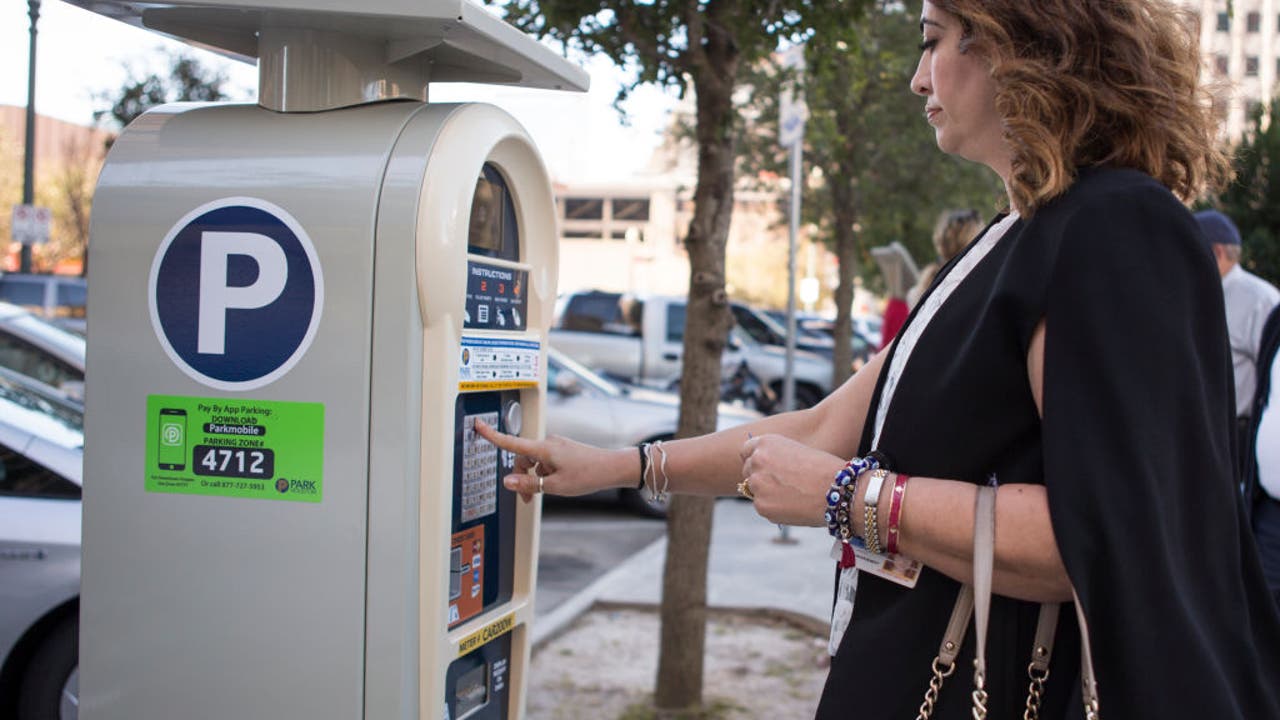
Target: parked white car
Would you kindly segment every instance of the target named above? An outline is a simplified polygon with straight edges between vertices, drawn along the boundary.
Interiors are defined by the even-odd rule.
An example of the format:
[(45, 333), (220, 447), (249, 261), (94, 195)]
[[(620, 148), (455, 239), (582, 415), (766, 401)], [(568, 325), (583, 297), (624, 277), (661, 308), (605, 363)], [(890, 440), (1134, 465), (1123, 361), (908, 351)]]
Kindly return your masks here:
[[(664, 296), (639, 297), (615, 292), (593, 290), (569, 293), (559, 298), (556, 307), (556, 320), (549, 339), (557, 348), (590, 368), (632, 384), (663, 389), (671, 389), (681, 376), (687, 303), (684, 297)], [(762, 344), (735, 326), (721, 355), (722, 379), (729, 379), (745, 359), (754, 376), (777, 396), (781, 395), (786, 368), (786, 352), (778, 346)], [(799, 349), (794, 356), (795, 400), (797, 409), (814, 406), (830, 392), (833, 372), (830, 359)], [(781, 408), (760, 408), (773, 411)]]
[(0, 366), (34, 379), (56, 389), (76, 400), (83, 401), (85, 364), (85, 338), (60, 328), (20, 307), (0, 301)]
[(78, 714), (78, 623), (81, 544), (81, 500), (83, 449), (82, 414), (78, 406), (6, 372), (0, 374), (0, 717), (22, 720), (74, 720)]
[[(629, 386), (620, 386), (605, 379), (551, 347), (548, 352), (548, 395), (546, 432), (605, 448), (633, 446), (646, 442), (674, 437), (677, 427), (679, 398), (674, 394)], [(653, 516), (666, 516), (666, 503), (649, 503), (646, 494), (633, 488), (605, 492), (636, 511)], [(763, 416), (753, 410), (721, 404), (718, 413), (717, 429), (724, 429), (752, 421)]]

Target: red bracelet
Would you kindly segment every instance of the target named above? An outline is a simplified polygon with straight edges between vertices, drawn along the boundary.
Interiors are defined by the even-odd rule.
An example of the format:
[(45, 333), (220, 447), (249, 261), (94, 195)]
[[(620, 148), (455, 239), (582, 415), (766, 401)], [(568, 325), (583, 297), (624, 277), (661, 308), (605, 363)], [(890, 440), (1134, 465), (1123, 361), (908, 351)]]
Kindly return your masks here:
[(898, 553), (899, 526), (901, 512), (905, 495), (906, 487), (909, 477), (903, 474), (899, 474), (894, 483), (888, 520), (886, 549), (889, 554), (894, 554)]

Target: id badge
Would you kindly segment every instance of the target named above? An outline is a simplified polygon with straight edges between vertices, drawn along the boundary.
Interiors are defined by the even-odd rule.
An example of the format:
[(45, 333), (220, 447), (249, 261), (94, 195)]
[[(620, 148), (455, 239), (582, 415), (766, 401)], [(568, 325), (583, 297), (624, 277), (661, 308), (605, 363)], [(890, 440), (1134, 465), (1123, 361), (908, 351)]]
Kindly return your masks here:
[(873, 553), (859, 542), (852, 544), (856, 558), (857, 567), (861, 570), (911, 589), (917, 585), (924, 564), (899, 554), (881, 554)]

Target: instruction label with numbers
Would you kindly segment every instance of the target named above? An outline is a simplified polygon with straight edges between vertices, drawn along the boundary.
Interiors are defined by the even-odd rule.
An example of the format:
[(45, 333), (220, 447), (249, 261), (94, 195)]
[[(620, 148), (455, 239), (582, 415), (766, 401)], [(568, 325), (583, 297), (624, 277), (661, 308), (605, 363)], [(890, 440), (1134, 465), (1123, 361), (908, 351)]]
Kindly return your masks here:
[(319, 503), (323, 495), (324, 406), (320, 403), (269, 401), (229, 398), (209, 398), (151, 395), (147, 399), (145, 488), (149, 492), (281, 500)]
[(534, 387), (538, 384), (541, 353), (539, 342), (535, 341), (501, 338), (484, 338), (464, 336), (461, 340), (459, 354), (459, 390), (463, 392), (516, 389), (527, 387)]

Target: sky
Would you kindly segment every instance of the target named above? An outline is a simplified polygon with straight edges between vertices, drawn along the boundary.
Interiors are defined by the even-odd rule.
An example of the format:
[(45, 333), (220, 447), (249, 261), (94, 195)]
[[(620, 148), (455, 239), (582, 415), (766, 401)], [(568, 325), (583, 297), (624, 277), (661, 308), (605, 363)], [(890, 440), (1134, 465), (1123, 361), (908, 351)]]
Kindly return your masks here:
[[(593, 182), (623, 180), (643, 170), (658, 143), (669, 111), (677, 102), (673, 95), (648, 87), (638, 89), (626, 105), (628, 119), (625, 124), (611, 104), (626, 75), (605, 57), (585, 58), (583, 64), (593, 78), (588, 94), (518, 88), (442, 83), (430, 87), (431, 101), (486, 101), (507, 110), (528, 129), (557, 182)], [(230, 91), (234, 99), (248, 101), (256, 96), (257, 68), (212, 54), (56, 0), (42, 0), (38, 25), (35, 105), (38, 113), (81, 124), (91, 124), (93, 111), (110, 104), (94, 97), (121, 87), (130, 76), (162, 71), (167, 67), (165, 50), (188, 51), (209, 66), (224, 69), (230, 78)], [(0, 104), (26, 106), (30, 26), (27, 0), (0, 0)]]

